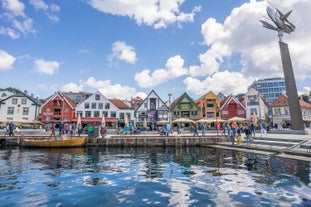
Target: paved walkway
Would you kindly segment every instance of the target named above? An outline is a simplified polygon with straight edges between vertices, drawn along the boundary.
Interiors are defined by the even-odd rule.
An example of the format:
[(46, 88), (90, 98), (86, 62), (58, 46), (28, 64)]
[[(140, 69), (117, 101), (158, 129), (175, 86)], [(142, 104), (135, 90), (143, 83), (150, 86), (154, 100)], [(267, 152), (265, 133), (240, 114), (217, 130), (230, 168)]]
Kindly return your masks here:
[(269, 133), (262, 136), (258, 133), (252, 140), (250, 146), (245, 143), (233, 144), (230, 142), (222, 143), (218, 146), (221, 148), (232, 149), (243, 151), (254, 151), (258, 153), (268, 154), (302, 160), (311, 161), (311, 135), (297, 134), (273, 133)]

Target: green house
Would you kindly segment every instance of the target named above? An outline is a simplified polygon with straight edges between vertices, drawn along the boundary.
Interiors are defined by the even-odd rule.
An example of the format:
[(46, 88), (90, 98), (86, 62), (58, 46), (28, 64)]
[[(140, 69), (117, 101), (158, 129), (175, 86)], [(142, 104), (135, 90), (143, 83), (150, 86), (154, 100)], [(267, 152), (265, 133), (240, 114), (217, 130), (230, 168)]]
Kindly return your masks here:
[(200, 110), (193, 99), (189, 97), (189, 95), (185, 92), (179, 97), (170, 105), (170, 109), (172, 116), (172, 120), (175, 120), (181, 118), (185, 118), (190, 119), (194, 121), (200, 119)]

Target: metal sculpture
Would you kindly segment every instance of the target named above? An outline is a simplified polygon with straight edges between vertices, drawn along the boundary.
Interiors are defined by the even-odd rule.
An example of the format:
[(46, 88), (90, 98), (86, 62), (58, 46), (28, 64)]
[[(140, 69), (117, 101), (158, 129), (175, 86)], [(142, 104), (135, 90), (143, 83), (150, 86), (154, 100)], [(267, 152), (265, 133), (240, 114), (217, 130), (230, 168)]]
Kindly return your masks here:
[(266, 21), (261, 20), (262, 26), (268, 29), (277, 31), (279, 39), (279, 44), (281, 55), (282, 62), (286, 88), (288, 99), (292, 129), (295, 130), (304, 131), (303, 120), (300, 105), (299, 103), (297, 90), (295, 80), (293, 69), (289, 52), (288, 45), (282, 41), (283, 33), (290, 33), (295, 31), (296, 27), (288, 19), (289, 15), (291, 14), (292, 10), (284, 14), (279, 10), (272, 6), (272, 7), (268, 6), (266, 10), (269, 17), (273, 24)]
[(268, 15), (270, 19), (274, 24), (274, 25), (266, 21), (262, 20), (260, 20), (262, 24), (263, 27), (273, 30), (277, 31), (280, 39), (280, 41), (283, 35), (283, 32), (288, 33), (288, 34), (294, 31), (295, 31), (296, 28), (294, 24), (293, 24), (288, 20), (288, 16), (291, 14), (292, 10), (284, 14), (279, 10), (273, 7), (268, 6), (266, 10)]

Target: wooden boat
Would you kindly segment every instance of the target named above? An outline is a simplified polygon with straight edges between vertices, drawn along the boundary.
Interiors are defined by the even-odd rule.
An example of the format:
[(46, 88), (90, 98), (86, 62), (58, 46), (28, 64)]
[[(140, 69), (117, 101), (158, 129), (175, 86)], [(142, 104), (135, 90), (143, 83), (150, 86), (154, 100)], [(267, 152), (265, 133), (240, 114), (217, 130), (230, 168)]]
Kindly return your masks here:
[(87, 138), (83, 136), (79, 137), (54, 137), (50, 138), (50, 137), (27, 139), (21, 139), (21, 142), (22, 146), (31, 147), (47, 147), (51, 148), (58, 147), (80, 147), (85, 145)]

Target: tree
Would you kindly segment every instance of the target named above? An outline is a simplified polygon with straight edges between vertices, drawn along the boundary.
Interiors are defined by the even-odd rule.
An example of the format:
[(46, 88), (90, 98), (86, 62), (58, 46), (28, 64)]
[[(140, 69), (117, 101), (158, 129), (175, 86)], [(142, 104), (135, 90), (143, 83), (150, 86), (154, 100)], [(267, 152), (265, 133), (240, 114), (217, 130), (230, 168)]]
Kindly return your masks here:
[(17, 93), (21, 93), (22, 91), (18, 89), (12, 87), (8, 87), (2, 90), (7, 90), (8, 91), (16, 94)]

